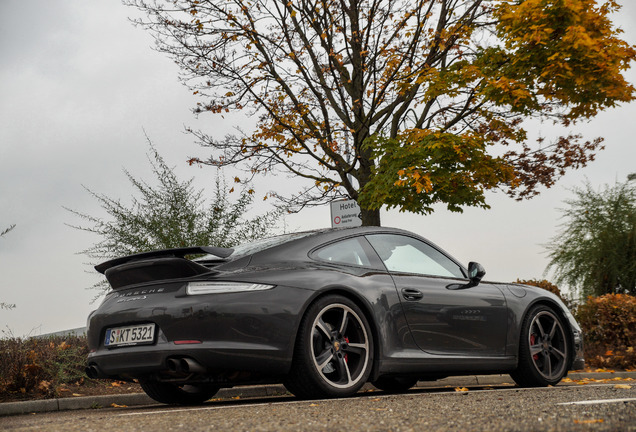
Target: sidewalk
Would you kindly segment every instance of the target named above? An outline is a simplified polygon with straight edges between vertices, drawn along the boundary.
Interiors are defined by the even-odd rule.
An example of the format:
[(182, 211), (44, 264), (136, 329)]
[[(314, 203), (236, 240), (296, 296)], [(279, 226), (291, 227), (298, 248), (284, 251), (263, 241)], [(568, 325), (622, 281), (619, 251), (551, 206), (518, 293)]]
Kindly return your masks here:
[[(102, 408), (117, 406), (129, 406), (154, 405), (159, 404), (143, 393), (79, 397), (4, 403), (0, 403), (0, 416), (14, 415), (31, 413)], [(515, 383), (509, 375), (475, 375), (471, 376), (456, 376), (434, 381), (420, 381), (414, 388), (433, 388), (456, 387), (513, 384)], [(262, 385), (260, 386), (250, 386), (221, 389), (214, 397), (224, 399), (241, 398), (254, 398), (285, 395), (287, 392), (283, 385)], [(586, 373), (572, 372), (567, 375), (570, 381), (590, 381), (622, 378), (636, 379), (636, 371), (633, 372), (598, 372)], [(376, 389), (370, 384), (366, 384), (362, 391)]]

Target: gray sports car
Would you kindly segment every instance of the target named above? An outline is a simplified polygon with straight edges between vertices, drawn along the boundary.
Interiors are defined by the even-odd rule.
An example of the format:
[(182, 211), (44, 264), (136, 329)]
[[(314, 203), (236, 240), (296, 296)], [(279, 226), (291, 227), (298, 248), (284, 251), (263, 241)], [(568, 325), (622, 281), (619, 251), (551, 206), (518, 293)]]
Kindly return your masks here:
[(294, 394), (302, 398), (342, 397), (354, 394), (368, 381), (386, 392), (405, 391), (421, 379), (430, 380), (452, 375), (495, 373), (509, 373), (520, 386), (555, 386), (570, 370), (584, 367), (581, 329), (563, 303), (552, 293), (535, 287), (481, 281), (486, 271), (473, 261), (466, 268), (434, 244), (410, 232), (391, 228), (363, 227), (351, 229), (321, 230), (281, 235), (232, 248), (198, 247), (154, 251), (115, 259), (96, 266), (113, 287), (98, 309), (88, 317), (89, 354), (87, 373), (92, 378), (137, 379), (149, 397), (167, 404), (198, 404), (212, 397), (220, 388), (248, 384), (282, 382)]

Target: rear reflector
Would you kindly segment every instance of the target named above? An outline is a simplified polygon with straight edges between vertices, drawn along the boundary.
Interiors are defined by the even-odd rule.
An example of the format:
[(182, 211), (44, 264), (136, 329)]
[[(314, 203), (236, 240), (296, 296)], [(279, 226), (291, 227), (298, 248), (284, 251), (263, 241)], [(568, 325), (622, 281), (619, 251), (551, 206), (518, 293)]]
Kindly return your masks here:
[(201, 344), (202, 342), (203, 341), (195, 340), (177, 340), (179, 341), (174, 341), (174, 344), (178, 345), (187, 344)]

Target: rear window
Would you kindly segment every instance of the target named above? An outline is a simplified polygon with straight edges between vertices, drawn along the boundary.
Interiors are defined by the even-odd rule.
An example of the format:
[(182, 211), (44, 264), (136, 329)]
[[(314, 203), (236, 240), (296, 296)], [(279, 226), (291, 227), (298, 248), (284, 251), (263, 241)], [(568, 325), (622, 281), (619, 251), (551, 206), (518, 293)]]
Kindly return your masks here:
[[(284, 234), (272, 237), (257, 240), (232, 247), (234, 250), (227, 260), (234, 260), (238, 258), (256, 253), (266, 249), (280, 245), (284, 243), (306, 237), (316, 233), (316, 231), (307, 231), (304, 232)], [(220, 258), (213, 255), (206, 255), (195, 260), (196, 261), (218, 261)]]
[(312, 253), (312, 258), (318, 259), (335, 263), (348, 265), (370, 267), (371, 265), (371, 261), (367, 255), (360, 241), (360, 238), (351, 238), (327, 245), (317, 250)]

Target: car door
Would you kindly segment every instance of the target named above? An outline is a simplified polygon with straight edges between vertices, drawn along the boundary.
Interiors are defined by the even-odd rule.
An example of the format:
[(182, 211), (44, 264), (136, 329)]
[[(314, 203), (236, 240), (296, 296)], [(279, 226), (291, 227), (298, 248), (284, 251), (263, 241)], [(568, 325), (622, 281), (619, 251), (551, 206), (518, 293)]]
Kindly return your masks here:
[(507, 328), (507, 308), (504, 296), (496, 285), (484, 283), (469, 288), (461, 289), (468, 281), (463, 269), (456, 262), (428, 243), (412, 237), (396, 234), (374, 234), (366, 236), (391, 275), (398, 291), (408, 325), (418, 347), (428, 353), (442, 355), (458, 355), (462, 354), (492, 356), (503, 356), (505, 352)]

